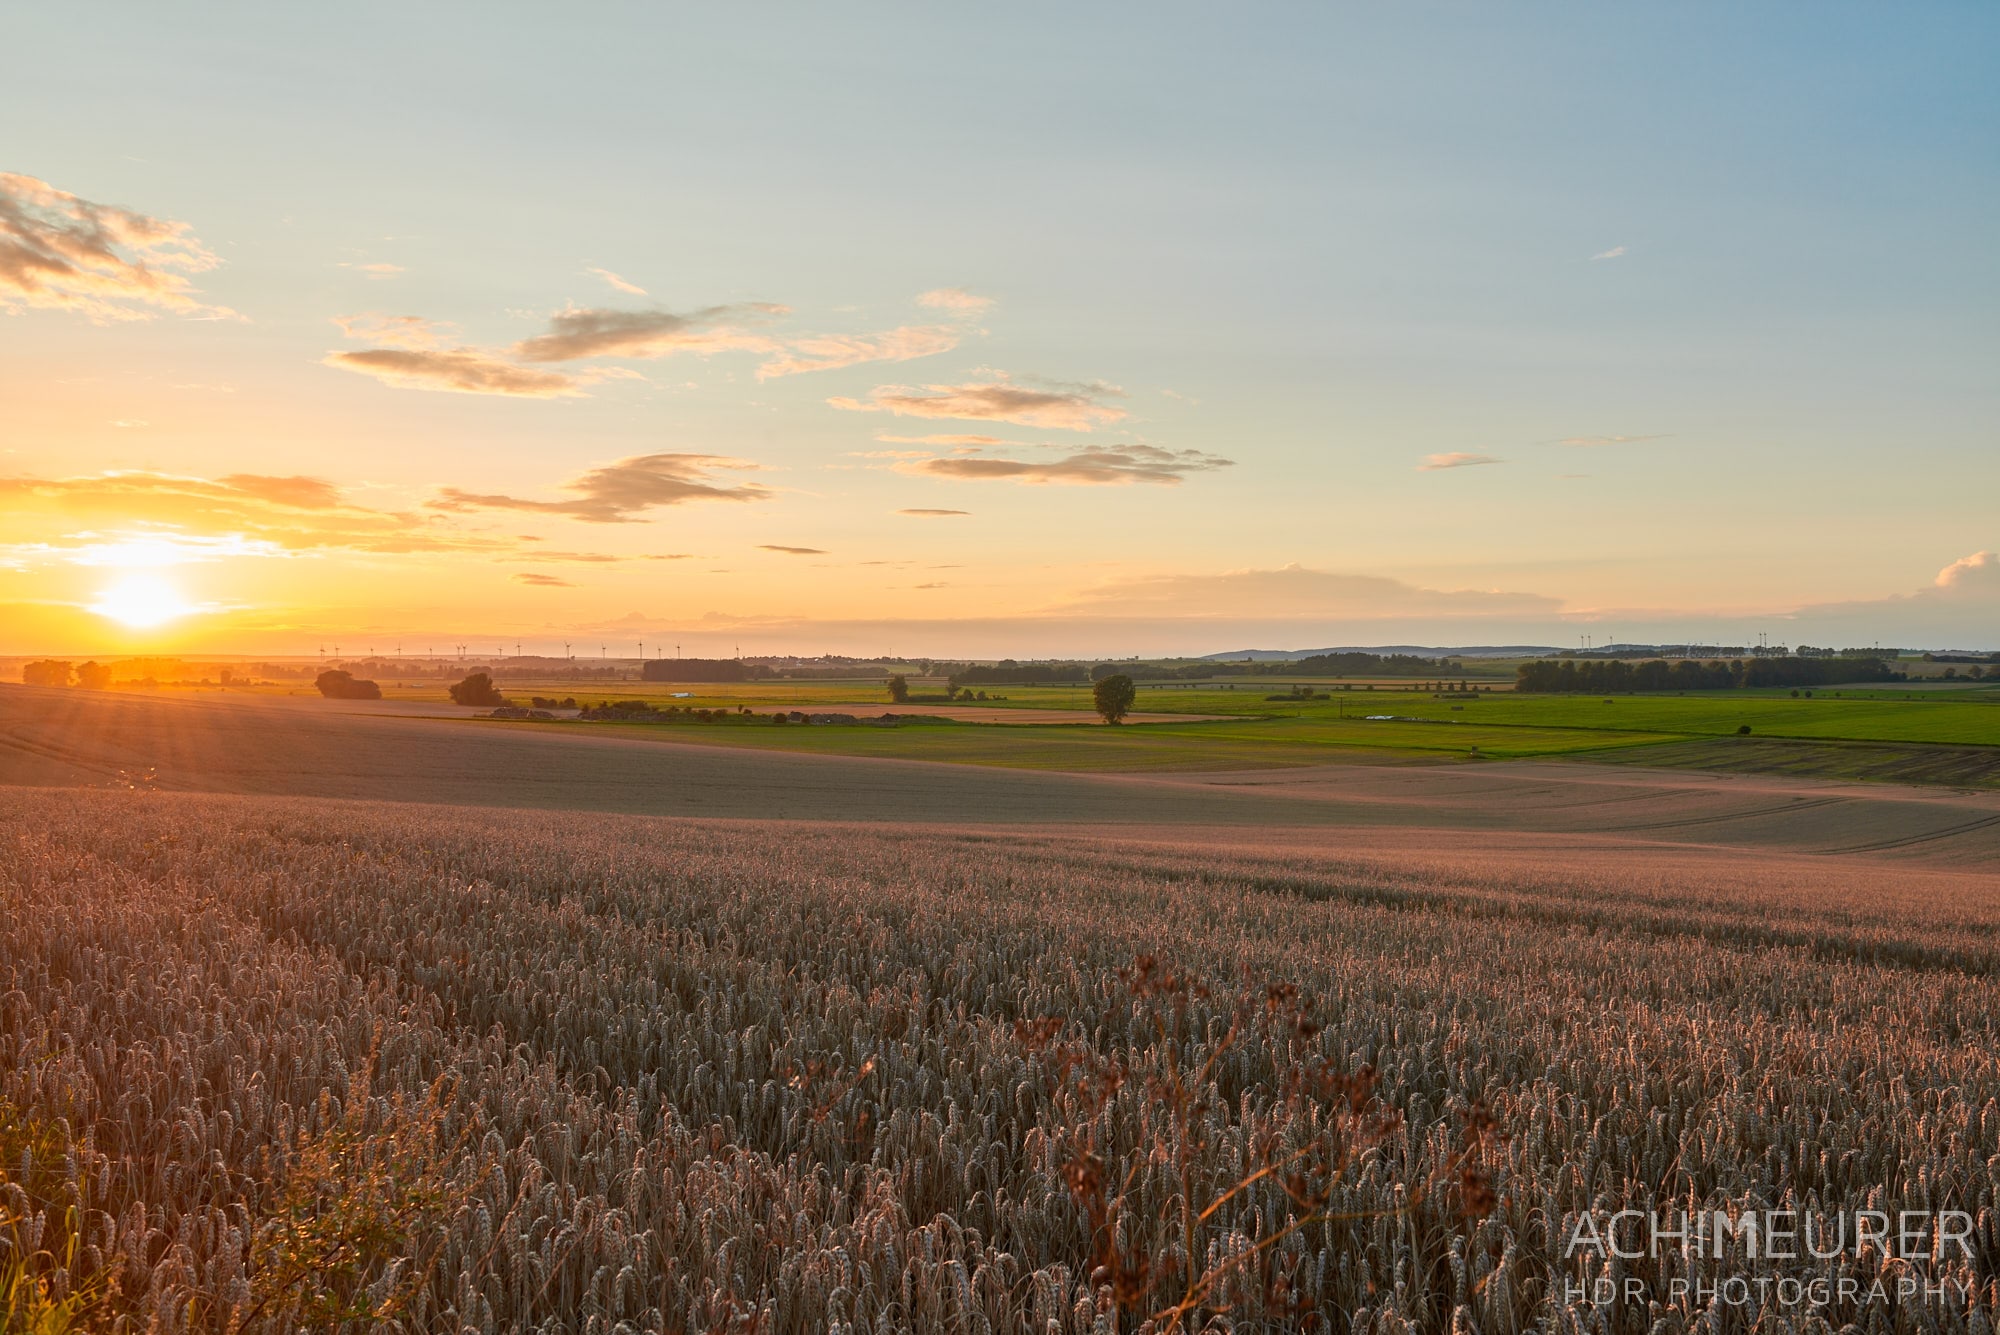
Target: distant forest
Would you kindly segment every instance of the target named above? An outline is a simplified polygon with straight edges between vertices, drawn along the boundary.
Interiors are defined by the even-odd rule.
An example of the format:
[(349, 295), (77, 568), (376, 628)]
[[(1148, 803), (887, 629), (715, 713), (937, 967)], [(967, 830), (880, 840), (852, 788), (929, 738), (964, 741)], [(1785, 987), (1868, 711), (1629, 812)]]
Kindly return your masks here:
[(1379, 655), (1359, 650), (1314, 655), (1290, 661), (1206, 661), (1168, 664), (1137, 662), (1100, 663), (1090, 668), (1079, 662), (1018, 662), (1006, 659), (995, 665), (959, 664), (928, 664), (935, 675), (947, 675), (953, 686), (1078, 684), (1120, 674), (1151, 682), (1211, 679), (1236, 676), (1342, 676), (1361, 675), (1429, 677), (1463, 672), (1462, 663), (1451, 658), (1430, 658), (1404, 654)]
[(1655, 659), (1635, 663), (1622, 660), (1535, 660), (1519, 666), (1516, 689), (1523, 692), (1603, 694), (1616, 692), (1710, 690), (1756, 687), (1815, 687), (1848, 683), (1904, 680), (1905, 674), (1894, 672), (1881, 659), (1778, 657), (1731, 661), (1667, 660)]

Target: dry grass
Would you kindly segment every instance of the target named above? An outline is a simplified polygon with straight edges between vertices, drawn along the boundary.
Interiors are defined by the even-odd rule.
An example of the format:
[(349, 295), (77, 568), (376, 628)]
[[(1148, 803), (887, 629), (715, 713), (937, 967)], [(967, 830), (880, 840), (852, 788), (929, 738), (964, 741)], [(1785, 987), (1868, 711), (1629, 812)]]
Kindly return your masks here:
[[(47, 1303), (84, 1293), (83, 1323), (128, 1330), (267, 1329), (1076, 1332), (1193, 1329), (1370, 1331), (1991, 1330), (2000, 1239), (2000, 1001), (1990, 883), (1935, 874), (1923, 897), (1876, 909), (1865, 898), (1881, 868), (1830, 862), (1823, 886), (1743, 871), (1716, 883), (1677, 864), (1481, 864), (1475, 856), (1349, 859), (926, 832), (349, 805), (159, 793), (15, 792), (0, 840), (0, 1192), (16, 1230), (3, 1258), (29, 1268)], [(1651, 1204), (1967, 1210), (1979, 1218), (1980, 1255), (1952, 1270), (1974, 1299), (1778, 1313), (1683, 1304), (1629, 1312), (1565, 1304), (1557, 1242), (1581, 1210)], [(1879, 1259), (1825, 1263), (1872, 1277)]]

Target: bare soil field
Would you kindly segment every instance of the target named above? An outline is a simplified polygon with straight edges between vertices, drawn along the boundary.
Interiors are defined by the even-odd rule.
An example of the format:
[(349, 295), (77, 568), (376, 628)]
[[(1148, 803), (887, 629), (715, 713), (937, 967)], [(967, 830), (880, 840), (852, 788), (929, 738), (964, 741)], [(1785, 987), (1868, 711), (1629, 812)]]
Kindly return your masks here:
[[(1988, 1330), (2000, 1298), (2000, 1178), (2000, 942), (1995, 877), (1838, 858), (1594, 842), (1584, 837), (1381, 829), (1193, 832), (1169, 827), (972, 832), (916, 826), (691, 820), (154, 792), (15, 789), (0, 844), (0, 1191), (40, 1243), (31, 1278), (94, 1327), (170, 1332), (307, 1329), (824, 1332), (1262, 1332)], [(1580, 1224), (1622, 1210), (1794, 1210), (1828, 1232), (1848, 1211), (1962, 1211), (1973, 1244), (1912, 1265), (1848, 1243), (1825, 1261), (1673, 1249), (1622, 1262), (1573, 1244)], [(1597, 1302), (1592, 1285), (1615, 1276), (1658, 1297)]]
[(1611, 763), (1743, 773), (1780, 774), (1973, 788), (2000, 788), (2000, 747), (1856, 741), (1814, 741), (1754, 738), (1724, 738), (1678, 741), (1600, 754), (1594, 758)]

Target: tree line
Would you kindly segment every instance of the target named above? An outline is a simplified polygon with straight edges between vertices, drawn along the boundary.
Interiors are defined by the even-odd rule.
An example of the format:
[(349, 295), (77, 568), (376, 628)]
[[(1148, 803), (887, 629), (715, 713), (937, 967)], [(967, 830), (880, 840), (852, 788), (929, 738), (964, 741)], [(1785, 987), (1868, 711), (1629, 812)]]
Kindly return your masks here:
[(705, 683), (743, 682), (773, 676), (772, 669), (765, 663), (734, 659), (675, 658), (646, 660), (641, 667), (641, 680), (654, 682)]
[(1606, 693), (1735, 689), (1751, 687), (1807, 687), (1906, 679), (1880, 659), (1813, 658), (1787, 657), (1740, 660), (1653, 659), (1634, 663), (1624, 660), (1535, 660), (1519, 665), (1516, 688), (1520, 692), (1601, 694)]

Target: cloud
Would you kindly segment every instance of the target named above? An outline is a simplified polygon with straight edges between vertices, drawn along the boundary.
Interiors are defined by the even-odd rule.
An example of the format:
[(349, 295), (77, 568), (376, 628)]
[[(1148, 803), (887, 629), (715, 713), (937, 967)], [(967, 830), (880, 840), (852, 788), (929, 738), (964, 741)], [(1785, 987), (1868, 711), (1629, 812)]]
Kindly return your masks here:
[(959, 446), (988, 446), (1005, 445), (1015, 443), (993, 436), (969, 434), (937, 434), (917, 436), (907, 436), (888, 434), (878, 434), (874, 439), (886, 443), (894, 443)]
[(571, 308), (552, 316), (548, 332), (516, 343), (513, 353), (528, 362), (556, 362), (595, 357), (658, 358), (685, 352), (705, 354), (730, 349), (776, 353), (781, 345), (768, 337), (742, 332), (737, 324), (764, 322), (789, 313), (788, 307), (767, 303), (710, 306), (681, 316), (664, 310), (630, 312), (605, 309)]
[(1612, 260), (1623, 257), (1627, 254), (1627, 248), (1622, 245), (1591, 255), (1592, 262)]
[(1540, 615), (1554, 617), (1561, 609), (1561, 600), (1537, 594), (1496, 590), (1431, 590), (1394, 578), (1320, 571), (1294, 564), (1275, 569), (1251, 569), (1215, 574), (1164, 574), (1121, 579), (1080, 593), (1055, 611), (1203, 617), (1301, 616), (1360, 619), (1435, 616), (1470, 617)]
[(515, 582), (536, 587), (575, 587), (571, 581), (547, 574), (532, 572), (515, 573), (512, 578)]
[(37, 520), (108, 525), (108, 529), (68, 534), (43, 555), (68, 561), (74, 552), (100, 552), (104, 563), (139, 562), (146, 553), (211, 551), (217, 555), (344, 549), (388, 553), (449, 550), (500, 551), (512, 547), (512, 540), (451, 532), (432, 525), (423, 515), (372, 509), (349, 503), (334, 484), (312, 477), (235, 474), (215, 479), (141, 471), (113, 471), (92, 475), (52, 478), (0, 477), (0, 509), (11, 532)]
[(843, 396), (827, 400), (834, 407), (848, 411), (883, 412), (909, 417), (1002, 421), (1021, 425), (1086, 432), (1129, 416), (1125, 410), (1104, 401), (1122, 395), (1122, 391), (1104, 384), (1052, 384), (1042, 387), (1014, 383), (1004, 379), (956, 385), (928, 384), (919, 389), (906, 386), (879, 386), (865, 402)]
[(633, 295), (648, 295), (645, 289), (630, 282), (614, 272), (599, 267), (587, 267), (583, 272), (599, 277), (615, 290)]
[(349, 268), (367, 274), (369, 278), (378, 280), (406, 272), (405, 267), (386, 262), (366, 263), (342, 262), (338, 267)]
[(553, 514), (593, 523), (633, 522), (647, 510), (698, 500), (752, 501), (768, 498), (769, 490), (754, 484), (730, 487), (716, 485), (711, 476), (716, 469), (754, 469), (756, 465), (724, 457), (699, 454), (663, 453), (628, 458), (590, 471), (561, 487), (576, 498), (568, 501), (542, 501), (495, 494), (479, 494), (453, 487), (444, 488), (430, 507), (445, 511), (496, 509)]
[(456, 326), (413, 315), (391, 315), (379, 312), (332, 316), (332, 321), (348, 338), (375, 342), (406, 349), (435, 349), (445, 347), (459, 339)]
[(1558, 443), (1569, 447), (1590, 448), (1620, 444), (1637, 443), (1669, 438), (1669, 434), (1649, 434), (1647, 435), (1617, 435), (1581, 436), (1562, 438)]
[(821, 549), (806, 547), (766, 544), (759, 544), (759, 550), (788, 555), (823, 555), (828, 553)]
[(31, 308), (70, 310), (99, 323), (152, 318), (150, 307), (190, 316), (227, 317), (236, 313), (201, 302), (188, 275), (210, 271), (221, 261), (194, 237), (189, 225), (83, 199), (30, 176), (0, 172), (0, 309)]
[[(695, 554), (677, 553), (626, 555), (599, 553), (537, 550), (524, 553), (515, 559), (540, 563), (612, 564), (636, 561), (673, 561), (694, 559)], [(539, 541), (524, 536), (521, 541)]]
[(1118, 485), (1140, 482), (1177, 485), (1186, 475), (1231, 466), (1233, 461), (1197, 450), (1169, 450), (1147, 445), (1102, 446), (1050, 461), (1029, 461), (981, 456), (959, 456), (900, 462), (893, 467), (908, 474), (966, 480), (1008, 480), (1036, 484)]
[[(384, 345), (367, 351), (330, 353), (325, 363), (372, 376), (400, 387), (537, 397), (574, 397), (599, 378), (636, 373), (603, 369), (569, 372), (548, 369), (548, 364), (600, 358), (656, 359), (682, 353), (754, 352), (767, 358), (757, 370), (759, 380), (876, 362), (902, 362), (956, 349), (968, 330), (962, 317), (950, 324), (908, 325), (878, 333), (780, 338), (756, 329), (790, 313), (789, 308), (771, 302), (711, 306), (686, 313), (570, 307), (550, 317), (546, 332), (521, 340), (505, 350), (462, 345), (454, 328), (418, 317), (371, 314), (335, 317), (346, 336)], [(1062, 386), (1048, 392), (1010, 388), (1011, 394), (1032, 396), (1014, 405), (1019, 411), (1068, 409), (1071, 419), (1089, 418), (1089, 394), (1113, 392), (1101, 386)], [(983, 299), (943, 289), (918, 299), (961, 316), (982, 309)], [(643, 295), (643, 290), (606, 269), (586, 269), (622, 291)], [(1114, 421), (1123, 411), (1099, 407), (1093, 411)]]
[(1417, 466), (1420, 471), (1433, 471), (1505, 463), (1504, 459), (1491, 455), (1463, 452), (1428, 454), (1422, 463)]
[(757, 373), (759, 380), (812, 371), (835, 369), (871, 362), (900, 362), (950, 351), (958, 346), (962, 331), (948, 326), (906, 326), (873, 335), (831, 335), (792, 340), (783, 351), (760, 366)]
[(917, 299), (919, 304), (929, 308), (946, 310), (970, 318), (981, 315), (994, 304), (994, 299), (971, 294), (960, 288), (939, 288), (920, 294)]
[(931, 517), (964, 516), (971, 514), (966, 510), (933, 508), (909, 508), (896, 511), (899, 515), (914, 517)]
[(370, 376), (392, 386), (428, 390), (540, 398), (577, 397), (583, 394), (581, 377), (519, 366), (474, 348), (434, 350), (381, 348), (328, 354), (323, 363)]
[(306, 476), (276, 476), (245, 474), (231, 474), (217, 480), (218, 485), (275, 505), (304, 509), (327, 509), (339, 506), (342, 500), (340, 490), (328, 480)]
[(1941, 570), (1935, 578), (1933, 589), (1947, 593), (1989, 592), (2000, 593), (2000, 555), (1988, 550), (1982, 550), (1955, 561)]
[(322, 363), (373, 377), (392, 387), (538, 398), (579, 397), (593, 377), (522, 366), (493, 351), (466, 346), (451, 346), (458, 336), (454, 326), (417, 316), (368, 313), (332, 317), (345, 336), (387, 345), (366, 350), (328, 353)]
[(252, 557), (283, 558), (294, 554), (278, 544), (240, 534), (192, 534), (168, 530), (127, 529), (106, 531), (88, 531), (66, 534), (55, 541), (0, 545), (0, 566), (18, 569), (53, 563), (125, 569), (154, 568), (209, 563), (229, 558)]

